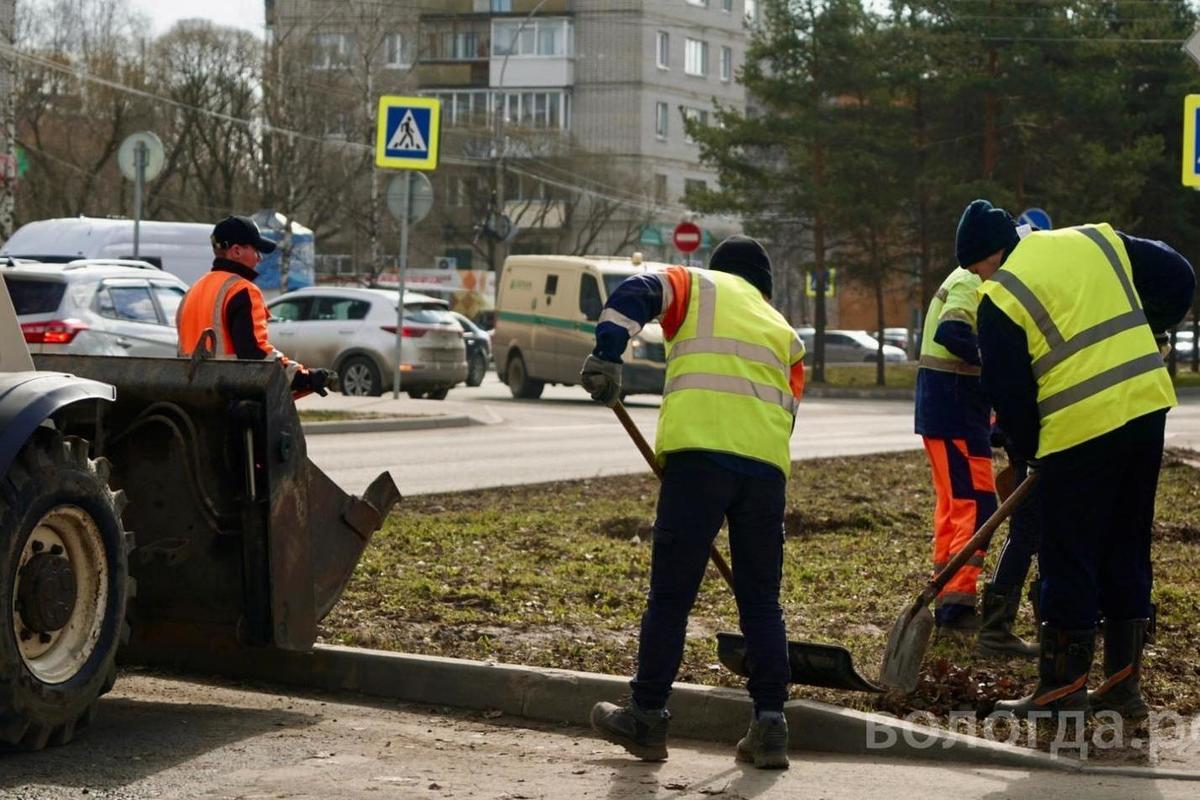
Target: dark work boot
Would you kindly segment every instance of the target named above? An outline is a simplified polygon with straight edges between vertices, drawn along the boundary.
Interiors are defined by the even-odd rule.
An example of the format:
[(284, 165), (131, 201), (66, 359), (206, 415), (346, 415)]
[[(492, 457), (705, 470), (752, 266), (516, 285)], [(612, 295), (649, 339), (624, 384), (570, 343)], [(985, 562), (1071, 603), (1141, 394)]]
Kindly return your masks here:
[(765, 712), (752, 718), (747, 734), (737, 743), (736, 760), (745, 763), (753, 763), (755, 767), (762, 769), (786, 769), (790, 766), (787, 754), (788, 746), (788, 728), (786, 719), (781, 712)]
[(621, 706), (607, 702), (596, 703), (590, 715), (592, 727), (606, 740), (624, 747), (629, 752), (643, 761), (665, 761), (668, 755), (666, 742), (669, 714), (665, 709), (644, 710), (631, 700), (627, 706)]
[(1042, 624), (1041, 609), (1041, 597), (1042, 579), (1039, 572), (1030, 583), (1027, 592), (1034, 618), (1035, 628), (1039, 630)]
[(1148, 619), (1110, 620), (1104, 624), (1104, 669), (1107, 680), (1096, 690), (1087, 694), (1092, 713), (1106, 711), (1114, 712), (1126, 720), (1139, 721), (1148, 717), (1149, 709), (1142, 696), (1140, 689), (1140, 673)]
[(1062, 630), (1043, 623), (1040, 636), (1039, 681), (1032, 695), (1017, 700), (999, 701), (994, 708), (998, 712), (1008, 712), (1026, 718), (1032, 713), (1050, 712), (1054, 716), (1070, 712), (1086, 713), (1088, 706), (1086, 685), (1095, 647), (1095, 629)]
[(987, 657), (1016, 657), (1035, 659), (1039, 652), (1039, 646), (1025, 641), (1013, 633), (1013, 629), (1021, 596), (1019, 587), (1014, 587), (1007, 590), (998, 588), (992, 582), (985, 585), (982, 597), (982, 620), (977, 642), (977, 654)]

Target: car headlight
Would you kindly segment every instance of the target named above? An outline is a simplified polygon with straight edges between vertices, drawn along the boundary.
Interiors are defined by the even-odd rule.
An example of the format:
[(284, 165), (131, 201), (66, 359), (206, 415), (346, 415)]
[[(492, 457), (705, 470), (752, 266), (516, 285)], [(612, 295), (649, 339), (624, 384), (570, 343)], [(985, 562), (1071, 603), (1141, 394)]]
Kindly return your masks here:
[(648, 357), (649, 349), (646, 342), (636, 336), (632, 341), (632, 357), (636, 359), (644, 359)]

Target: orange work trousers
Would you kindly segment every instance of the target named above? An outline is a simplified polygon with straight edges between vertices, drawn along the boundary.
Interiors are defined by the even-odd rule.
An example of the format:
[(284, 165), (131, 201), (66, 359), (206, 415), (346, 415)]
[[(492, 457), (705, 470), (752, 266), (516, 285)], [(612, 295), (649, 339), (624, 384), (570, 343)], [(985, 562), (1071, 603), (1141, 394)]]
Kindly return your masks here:
[[(984, 441), (922, 437), (931, 467), (936, 497), (934, 528), (933, 565), (935, 573), (945, 566), (966, 544), (979, 528), (997, 510), (997, 504), (990, 446)], [(956, 604), (974, 607), (976, 600), (977, 582), (984, 563), (985, 550), (980, 548), (945, 586), (936, 601), (936, 606)]]

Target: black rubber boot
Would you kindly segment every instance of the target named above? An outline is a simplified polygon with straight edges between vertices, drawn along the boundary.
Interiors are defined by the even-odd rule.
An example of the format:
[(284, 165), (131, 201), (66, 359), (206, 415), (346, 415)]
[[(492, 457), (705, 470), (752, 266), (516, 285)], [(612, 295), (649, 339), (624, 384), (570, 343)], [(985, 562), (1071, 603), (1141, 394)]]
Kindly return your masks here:
[(766, 714), (762, 717), (755, 716), (752, 720), (747, 733), (737, 744), (736, 760), (745, 763), (753, 763), (758, 769), (786, 769), (790, 766), (787, 754), (788, 746), (788, 729), (786, 718), (781, 714)]
[(977, 642), (977, 654), (986, 657), (1016, 657), (1035, 659), (1039, 653), (1038, 645), (1025, 641), (1012, 632), (1021, 598), (1019, 586), (1005, 591), (988, 582), (984, 588), (982, 596), (982, 620)]
[(1149, 709), (1142, 696), (1140, 689), (1140, 676), (1148, 619), (1106, 621), (1104, 629), (1104, 666), (1106, 682), (1095, 691), (1087, 694), (1092, 713), (1107, 711), (1118, 713), (1124, 720), (1139, 721), (1149, 717)]
[(668, 755), (666, 744), (667, 731), (670, 715), (665, 709), (643, 710), (631, 701), (627, 706), (621, 706), (607, 702), (596, 703), (590, 715), (592, 727), (606, 740), (619, 745), (638, 758), (644, 761), (665, 761)]
[(1039, 670), (1039, 682), (1033, 693), (1021, 699), (998, 702), (995, 707), (996, 712), (1009, 712), (1024, 718), (1033, 713), (1050, 712), (1053, 717), (1072, 712), (1085, 713), (1088, 709), (1087, 680), (1095, 649), (1095, 629), (1062, 630), (1045, 623), (1041, 627)]

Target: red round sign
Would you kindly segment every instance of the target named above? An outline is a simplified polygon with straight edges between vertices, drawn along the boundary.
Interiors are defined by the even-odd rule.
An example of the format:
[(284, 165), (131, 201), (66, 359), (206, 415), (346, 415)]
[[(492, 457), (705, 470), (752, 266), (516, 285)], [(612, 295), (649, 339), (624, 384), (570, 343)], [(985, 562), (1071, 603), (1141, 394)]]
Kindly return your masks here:
[(696, 251), (700, 247), (702, 240), (702, 230), (693, 223), (684, 221), (678, 224), (675, 228), (673, 234), (673, 244), (680, 252), (689, 253)]

